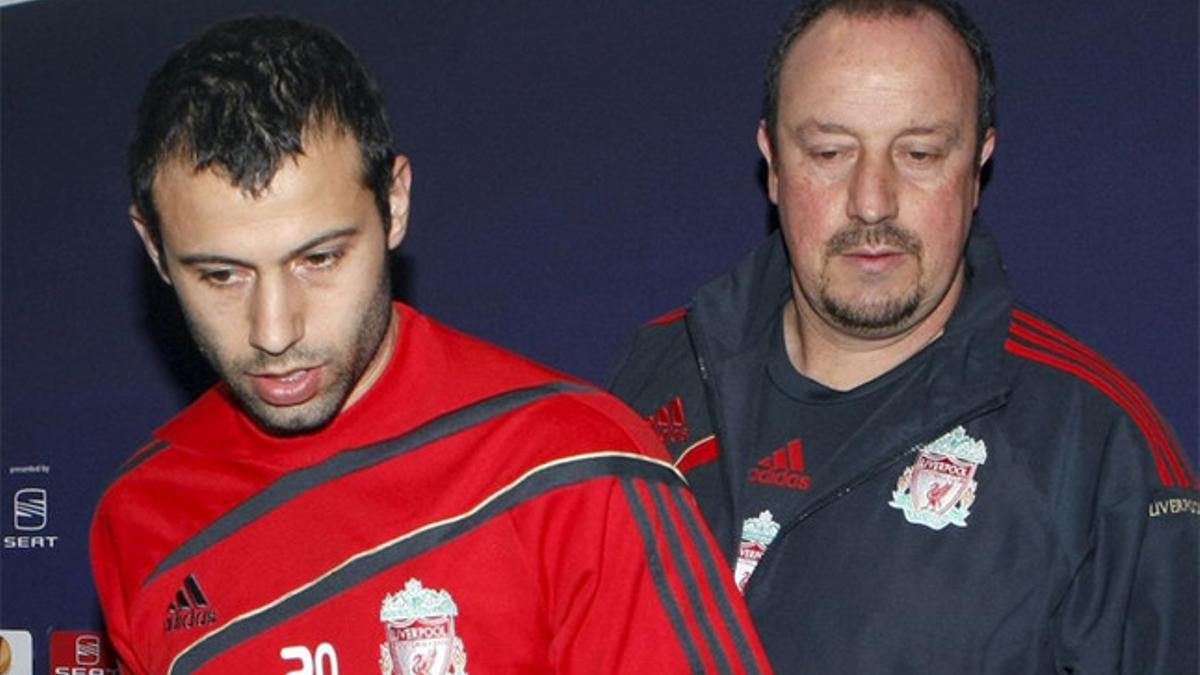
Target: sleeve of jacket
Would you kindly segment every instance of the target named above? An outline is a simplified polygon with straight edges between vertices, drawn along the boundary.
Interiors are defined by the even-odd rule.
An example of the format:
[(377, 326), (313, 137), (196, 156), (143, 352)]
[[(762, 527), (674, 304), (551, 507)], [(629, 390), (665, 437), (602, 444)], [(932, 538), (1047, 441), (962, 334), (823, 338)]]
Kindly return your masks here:
[(1094, 489), (1075, 492), (1088, 498), (1075, 503), (1077, 513), (1090, 513), (1087, 547), (1079, 559), (1059, 612), (1058, 672), (1140, 674), (1192, 674), (1200, 672), (1198, 659), (1200, 588), (1200, 495), (1196, 490), (1195, 475), (1164, 424), (1161, 444), (1150, 439), (1127, 418), (1123, 418), (1111, 429)]
[(629, 672), (651, 665), (660, 673), (769, 673), (770, 669), (747, 612), (699, 516), (695, 502), (681, 482), (666, 482), (640, 477), (602, 477), (560, 489), (515, 510), (511, 517), (531, 561), (538, 568), (553, 639), (550, 652), (557, 673), (606, 673)]

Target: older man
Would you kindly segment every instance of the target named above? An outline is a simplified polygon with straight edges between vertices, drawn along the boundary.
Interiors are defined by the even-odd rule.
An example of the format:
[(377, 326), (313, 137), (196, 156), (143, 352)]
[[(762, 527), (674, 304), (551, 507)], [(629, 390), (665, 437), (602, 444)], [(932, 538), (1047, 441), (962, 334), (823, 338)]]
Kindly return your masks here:
[(644, 327), (611, 385), (659, 430), (691, 484), (733, 568), (774, 666), (784, 673), (1196, 673), (1199, 486), (1173, 435), (1143, 394), (1101, 357), (1011, 298), (995, 243), (972, 218), (979, 201), (982, 169), (995, 149), (993, 64), (985, 38), (961, 8), (951, 0), (816, 0), (794, 10), (770, 62), (767, 108), (757, 133), (781, 230), (730, 272), (700, 290), (689, 305)]

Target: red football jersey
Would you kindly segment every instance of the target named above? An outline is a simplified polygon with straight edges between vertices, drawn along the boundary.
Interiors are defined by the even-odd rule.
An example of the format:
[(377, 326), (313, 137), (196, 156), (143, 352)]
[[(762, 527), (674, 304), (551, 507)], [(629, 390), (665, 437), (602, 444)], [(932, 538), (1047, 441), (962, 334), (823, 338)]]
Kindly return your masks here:
[(320, 432), (286, 439), (264, 434), (218, 385), (170, 422), (125, 467), (100, 502), (92, 530), (92, 560), (109, 634), (126, 670), (135, 673), (569, 673), (613, 673), (651, 667), (663, 673), (770, 671), (733, 582), (681, 478), (647, 425), (609, 395), (436, 323), (399, 303), (400, 327), (391, 363), (372, 389)]

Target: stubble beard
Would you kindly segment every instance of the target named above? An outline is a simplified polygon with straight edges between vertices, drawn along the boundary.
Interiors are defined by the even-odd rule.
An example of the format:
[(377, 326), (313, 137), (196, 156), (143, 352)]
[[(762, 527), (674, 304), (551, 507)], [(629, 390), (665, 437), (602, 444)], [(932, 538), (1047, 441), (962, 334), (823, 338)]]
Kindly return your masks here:
[[(862, 337), (880, 337), (899, 333), (915, 323), (917, 312), (926, 295), (926, 290), (919, 280), (923, 246), (918, 236), (889, 221), (875, 225), (850, 224), (838, 231), (826, 244), (824, 254), (825, 265), (821, 275), (818, 297), (821, 306), (829, 320), (848, 333)], [(857, 300), (835, 297), (828, 270), (830, 260), (857, 247), (879, 245), (894, 247), (914, 256), (918, 266), (918, 281), (909, 294), (869, 300)]]
[[(318, 430), (331, 422), (341, 410), (350, 393), (363, 375), (381, 346), (391, 317), (391, 291), (387, 268), (383, 266), (378, 284), (359, 313), (361, 318), (347, 351), (339, 354), (334, 347), (314, 349), (298, 346), (281, 355), (271, 355), (260, 352), (249, 358), (230, 359), (223, 355), (215, 339), (193, 320), (185, 307), (184, 315), (191, 334), (199, 350), (229, 389), (246, 413), (267, 433), (277, 436), (294, 436)], [(261, 400), (248, 380), (248, 372), (284, 372), (294, 367), (317, 364), (324, 363), (322, 390), (311, 399), (295, 406), (273, 406)]]

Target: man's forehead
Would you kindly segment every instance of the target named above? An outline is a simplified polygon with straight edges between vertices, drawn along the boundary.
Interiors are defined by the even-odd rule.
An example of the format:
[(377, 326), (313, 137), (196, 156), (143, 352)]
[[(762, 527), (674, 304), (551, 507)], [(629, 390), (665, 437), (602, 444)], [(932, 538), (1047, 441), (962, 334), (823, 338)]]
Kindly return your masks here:
[[(217, 164), (197, 166), (193, 158), (178, 153), (160, 164), (152, 184), (152, 194), (165, 230), (172, 226), (195, 224), (197, 216), (239, 204), (250, 205), (266, 198), (272, 191), (271, 179), (259, 187), (241, 187), (227, 168)], [(279, 174), (278, 170), (271, 176), (272, 180)]]
[(785, 59), (785, 70), (788, 63), (800, 60), (811, 61), (813, 57), (834, 55), (841, 60), (865, 59), (878, 52), (906, 53), (911, 52), (932, 56), (942, 65), (948, 68), (964, 68), (974, 76), (975, 65), (965, 40), (944, 17), (934, 11), (919, 9), (910, 14), (890, 13), (853, 14), (832, 8), (813, 22), (792, 44)]
[(807, 118), (837, 123), (838, 119), (822, 120), (822, 111), (875, 110), (888, 116), (900, 106), (915, 114), (904, 126), (964, 125), (974, 115), (978, 84), (975, 66), (965, 42), (942, 16), (927, 11), (911, 16), (881, 15), (850, 15), (835, 10), (821, 17), (792, 45), (782, 67), (780, 81), (780, 121), (793, 128)]

